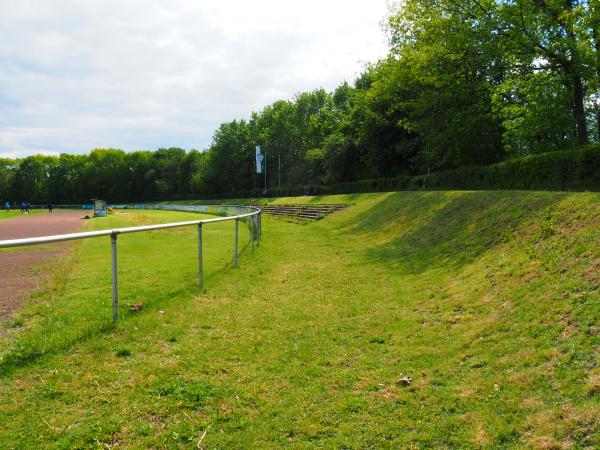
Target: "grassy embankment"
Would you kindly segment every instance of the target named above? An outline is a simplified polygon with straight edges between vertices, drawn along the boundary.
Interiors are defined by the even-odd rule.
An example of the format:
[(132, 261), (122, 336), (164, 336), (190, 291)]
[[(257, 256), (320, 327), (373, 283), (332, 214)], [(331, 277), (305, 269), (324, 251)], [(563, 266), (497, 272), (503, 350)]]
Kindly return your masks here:
[[(69, 276), (60, 276), (21, 317), (22, 326), (6, 332), (0, 345), (17, 342), (6, 350), (0, 368), (0, 447), (59, 447), (115, 445), (138, 447), (196, 446), (202, 435), (205, 448), (258, 447), (502, 447), (600, 446), (600, 370), (598, 366), (600, 307), (600, 194), (500, 192), (411, 192), (277, 200), (282, 202), (350, 203), (354, 205), (318, 223), (303, 225), (264, 218), (264, 241), (254, 256), (244, 255), (237, 270), (224, 270), (231, 258), (232, 223), (206, 227), (207, 291), (200, 294), (195, 287), (195, 230), (177, 230), (119, 237), (122, 304), (144, 304), (140, 312), (127, 312), (116, 330), (110, 327), (109, 241), (87, 240), (78, 245), (75, 258), (60, 265)], [(103, 225), (184, 219), (190, 214), (162, 212), (110, 217)]]

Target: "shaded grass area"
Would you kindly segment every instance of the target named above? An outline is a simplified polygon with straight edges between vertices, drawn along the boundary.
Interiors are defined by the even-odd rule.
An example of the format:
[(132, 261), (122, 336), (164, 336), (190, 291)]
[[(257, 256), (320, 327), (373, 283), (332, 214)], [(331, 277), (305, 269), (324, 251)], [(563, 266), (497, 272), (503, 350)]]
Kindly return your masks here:
[[(600, 304), (600, 196), (596, 194), (429, 192), (323, 197), (321, 203), (355, 202), (354, 206), (311, 225), (297, 225), (263, 217), (264, 240), (255, 255), (244, 254), (237, 270), (221, 270), (231, 260), (231, 230), (224, 224), (206, 239), (209, 276), (204, 294), (195, 289), (194, 238), (184, 232), (134, 236), (119, 242), (123, 304), (145, 304), (138, 312), (127, 312), (117, 328), (101, 327), (110, 319), (109, 243), (83, 241), (61, 290), (40, 296), (41, 304), (58, 313), (30, 311), (19, 339), (35, 334), (36, 322), (50, 316), (69, 343), (63, 346), (58, 336), (53, 350), (25, 365), (6, 372), (0, 387), (0, 447), (74, 447), (107, 446), (176, 448), (196, 445), (204, 434), (204, 448), (291, 447), (359, 448), (594, 447), (600, 445), (599, 417), (600, 373), (598, 367)], [(109, 218), (134, 223), (183, 217), (181, 213), (162, 212)]]

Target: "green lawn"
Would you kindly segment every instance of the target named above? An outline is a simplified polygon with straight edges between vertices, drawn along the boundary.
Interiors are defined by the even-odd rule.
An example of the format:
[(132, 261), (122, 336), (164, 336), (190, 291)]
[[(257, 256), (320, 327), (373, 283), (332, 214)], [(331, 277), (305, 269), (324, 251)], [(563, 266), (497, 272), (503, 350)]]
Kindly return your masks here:
[[(122, 320), (115, 329), (110, 324), (110, 239), (85, 240), (76, 245), (72, 256), (46, 268), (53, 280), (0, 336), (0, 448), (147, 447), (195, 447), (204, 434), (203, 448), (441, 448), (600, 447), (600, 277), (600, 194), (504, 192), (405, 192), (278, 200), (282, 203), (348, 203), (352, 206), (317, 223), (299, 224), (263, 217), (263, 241), (253, 256), (246, 246), (238, 269), (231, 269), (233, 223), (205, 226), (206, 293), (196, 288), (196, 244), (194, 228), (119, 236), (119, 253)], [(92, 227), (109, 227), (197, 218), (193, 213), (143, 212), (93, 220)], [(248, 230), (243, 227), (241, 242), (248, 242)]]
[[(4, 209), (0, 209), (0, 220), (5, 219), (7, 219), (23, 215), (20, 211), (19, 209), (12, 209), (8, 212)], [(33, 208), (29, 214), (37, 214), (42, 212), (45, 210), (34, 209)]]

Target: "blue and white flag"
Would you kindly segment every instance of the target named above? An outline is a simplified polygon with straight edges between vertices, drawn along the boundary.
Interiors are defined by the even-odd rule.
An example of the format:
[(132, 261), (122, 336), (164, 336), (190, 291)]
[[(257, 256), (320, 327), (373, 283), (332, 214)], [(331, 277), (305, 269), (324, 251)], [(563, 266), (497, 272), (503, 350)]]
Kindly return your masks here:
[(263, 173), (265, 168), (264, 166), (265, 162), (265, 155), (261, 150), (260, 146), (256, 146), (256, 173)]

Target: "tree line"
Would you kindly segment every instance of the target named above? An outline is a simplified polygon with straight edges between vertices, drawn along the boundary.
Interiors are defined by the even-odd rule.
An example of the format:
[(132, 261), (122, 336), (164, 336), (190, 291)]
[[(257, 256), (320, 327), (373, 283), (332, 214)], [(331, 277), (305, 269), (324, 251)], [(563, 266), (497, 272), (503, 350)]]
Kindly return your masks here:
[(255, 174), (255, 146), (260, 145), (267, 153), (267, 186), (310, 186), (375, 178), (425, 174), (435, 171), (490, 164), (525, 155), (574, 148), (600, 139), (600, 5), (598, 1), (556, 0), (406, 0), (391, 9), (385, 29), (390, 43), (387, 57), (368, 66), (352, 84), (344, 82), (331, 92), (321, 89), (297, 94), (293, 99), (276, 101), (245, 120), (235, 120), (219, 125), (208, 148), (201, 152), (172, 148), (128, 153), (113, 149), (97, 149), (86, 155), (34, 156), (18, 160), (0, 160), (0, 194), (7, 198), (72, 202), (96, 196), (114, 200), (173, 198), (179, 195), (224, 194), (260, 190), (265, 183), (261, 174)]
[(50, 202), (60, 204), (68, 204), (79, 203), (94, 198), (102, 198), (111, 201), (149, 200), (174, 197), (181, 193), (195, 192), (193, 187), (203, 160), (206, 160), (206, 154), (196, 151), (187, 152), (179, 148), (168, 148), (155, 151), (145, 151), (127, 152), (117, 149), (96, 149), (87, 154), (62, 154), (58, 156), (33, 155), (19, 160), (0, 159), (0, 192), (4, 201), (29, 201), (37, 203)]

